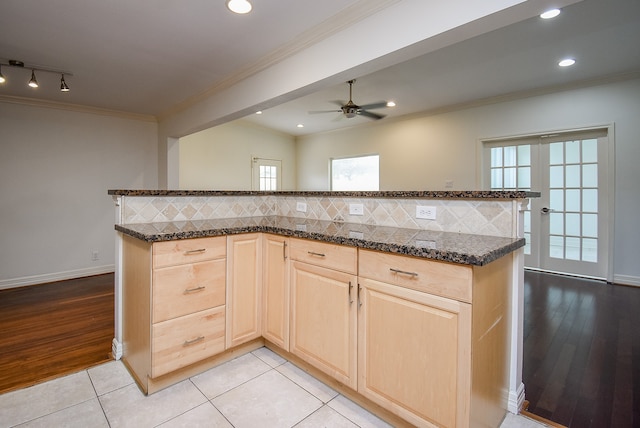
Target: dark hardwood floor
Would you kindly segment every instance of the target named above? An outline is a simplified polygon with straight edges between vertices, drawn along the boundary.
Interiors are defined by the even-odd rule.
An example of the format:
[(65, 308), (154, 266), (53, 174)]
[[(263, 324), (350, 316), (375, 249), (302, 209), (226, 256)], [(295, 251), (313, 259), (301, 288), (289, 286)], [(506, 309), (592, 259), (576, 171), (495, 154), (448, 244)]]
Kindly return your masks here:
[[(579, 428), (640, 427), (640, 288), (606, 284), (601, 282), (527, 271), (525, 277), (524, 349), (523, 375), (529, 412), (566, 426)], [(0, 393), (12, 390), (75, 371), (109, 360), (114, 329), (114, 275), (109, 274), (54, 283), (0, 291)]]
[(114, 336), (114, 273), (71, 280), (4, 290), (0, 290), (0, 393), (13, 390), (76, 371), (107, 361), (111, 358), (111, 343)]
[(565, 426), (578, 428), (629, 427), (640, 427), (640, 288), (607, 284), (602, 282), (528, 271), (525, 274), (524, 352), (523, 379), (530, 412)]

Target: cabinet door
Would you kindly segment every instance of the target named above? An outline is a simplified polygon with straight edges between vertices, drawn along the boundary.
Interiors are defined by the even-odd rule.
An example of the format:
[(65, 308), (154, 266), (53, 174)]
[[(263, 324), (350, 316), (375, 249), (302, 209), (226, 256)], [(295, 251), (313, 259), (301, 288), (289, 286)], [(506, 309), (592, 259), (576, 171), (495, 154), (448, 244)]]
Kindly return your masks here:
[(289, 256), (288, 238), (266, 234), (263, 237), (263, 291), (264, 295), (263, 318), (263, 337), (289, 352)]
[(300, 262), (293, 261), (291, 267), (291, 325), (290, 346), (291, 352), (343, 383), (355, 389), (357, 384), (356, 371), (357, 358), (356, 318), (357, 314), (355, 300), (356, 276)]
[(227, 322), (226, 348), (230, 348), (261, 336), (262, 267), (261, 263), (262, 257), (261, 234), (255, 233), (229, 236), (227, 243)]
[(431, 425), (453, 427), (467, 426), (469, 421), (471, 309), (469, 304), (375, 281), (361, 278), (359, 297), (360, 305), (358, 319), (359, 339), (358, 354), (358, 392), (418, 426)]

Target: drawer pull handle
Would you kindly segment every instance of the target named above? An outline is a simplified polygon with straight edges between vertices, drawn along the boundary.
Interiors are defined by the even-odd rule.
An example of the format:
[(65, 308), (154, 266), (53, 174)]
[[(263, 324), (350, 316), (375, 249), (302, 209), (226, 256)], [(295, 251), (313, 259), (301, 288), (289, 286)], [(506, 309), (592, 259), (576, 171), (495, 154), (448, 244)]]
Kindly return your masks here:
[(184, 341), (183, 346), (189, 346), (197, 343), (204, 340), (206, 338), (203, 336), (198, 336), (198, 337), (193, 339), (187, 340)]
[(197, 286), (199, 287), (189, 288), (184, 290), (183, 294), (187, 294), (197, 292), (202, 291), (207, 287), (203, 286)]
[(314, 252), (310, 251), (308, 251), (308, 254), (313, 256), (324, 257), (325, 257), (325, 254), (321, 253)]
[(184, 255), (191, 255), (198, 254), (206, 252), (206, 248), (202, 248), (198, 249), (190, 250), (184, 252)]
[(414, 277), (418, 277), (418, 273), (399, 270), (398, 269), (390, 268), (390, 271), (397, 274), (402, 274)]

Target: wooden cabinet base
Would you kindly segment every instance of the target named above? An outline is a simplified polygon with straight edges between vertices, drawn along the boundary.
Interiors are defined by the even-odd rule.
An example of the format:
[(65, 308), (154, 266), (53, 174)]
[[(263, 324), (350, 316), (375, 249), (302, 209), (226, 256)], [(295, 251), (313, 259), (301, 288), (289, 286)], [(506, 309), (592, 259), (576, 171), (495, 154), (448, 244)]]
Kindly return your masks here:
[(264, 346), (265, 342), (262, 338), (259, 338), (225, 351), (191, 365), (182, 368), (160, 377), (152, 379), (148, 378), (142, 379), (138, 378), (128, 363), (126, 357), (121, 358), (123, 362), (135, 379), (138, 384), (145, 394), (151, 394), (217, 366), (221, 364), (260, 348)]

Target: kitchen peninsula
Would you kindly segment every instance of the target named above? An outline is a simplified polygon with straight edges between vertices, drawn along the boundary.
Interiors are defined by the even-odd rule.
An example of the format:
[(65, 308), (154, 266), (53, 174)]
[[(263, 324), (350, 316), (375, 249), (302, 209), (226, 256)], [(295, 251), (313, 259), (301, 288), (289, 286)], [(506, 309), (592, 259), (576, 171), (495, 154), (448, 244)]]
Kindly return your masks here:
[[(521, 380), (522, 302), (522, 212), (533, 192), (258, 192), (110, 190), (116, 204), (117, 269), (116, 274), (116, 335), (113, 354), (122, 358), (144, 391), (150, 393), (264, 344), (351, 397), (419, 426), (498, 426), (506, 410), (518, 412), (525, 394)], [(418, 207), (435, 213), (435, 219), (416, 219)]]

